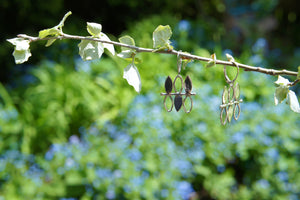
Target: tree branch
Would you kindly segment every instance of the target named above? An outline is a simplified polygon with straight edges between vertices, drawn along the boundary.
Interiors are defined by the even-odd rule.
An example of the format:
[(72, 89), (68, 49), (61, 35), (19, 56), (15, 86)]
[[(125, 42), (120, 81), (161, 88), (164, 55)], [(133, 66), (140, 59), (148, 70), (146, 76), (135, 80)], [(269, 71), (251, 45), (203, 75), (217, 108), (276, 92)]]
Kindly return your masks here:
[[(113, 41), (101, 40), (103, 39), (89, 37), (79, 36), (62, 33), (60, 36), (54, 37), (48, 37), (44, 38), (34, 37), (23, 34), (19, 34), (18, 37), (21, 38), (27, 39), (31, 42), (33, 42), (41, 40), (60, 39), (87, 40), (110, 44), (114, 45), (128, 48), (136, 50), (136, 52), (147, 52), (152, 53), (171, 54), (178, 55), (184, 58), (195, 60), (205, 61), (206, 62), (213, 61), (213, 59), (199, 56), (186, 53), (179, 51), (173, 50), (163, 51), (165, 50), (159, 51), (155, 50), (157, 49), (146, 48), (135, 46), (125, 44)], [(298, 72), (291, 71), (287, 70), (281, 70), (269, 69), (247, 65), (235, 62), (239, 67), (245, 69), (245, 71), (253, 71), (270, 75), (282, 75), (297, 76)], [(215, 60), (215, 63), (221, 65), (232, 66), (236, 67), (234, 63), (227, 61), (219, 60)]]

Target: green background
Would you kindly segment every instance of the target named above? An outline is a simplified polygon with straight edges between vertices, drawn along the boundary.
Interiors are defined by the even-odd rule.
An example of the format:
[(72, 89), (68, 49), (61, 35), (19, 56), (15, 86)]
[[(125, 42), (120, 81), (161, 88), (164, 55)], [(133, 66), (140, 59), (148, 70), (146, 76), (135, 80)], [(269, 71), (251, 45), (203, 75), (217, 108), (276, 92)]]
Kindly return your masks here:
[[(39, 30), (55, 26), (66, 12), (71, 10), (73, 14), (65, 22), (64, 33), (87, 35), (86, 22), (101, 23), (104, 31), (114, 42), (119, 37), (127, 34), (135, 39), (136, 45), (152, 48), (152, 32), (159, 25), (169, 24), (174, 32), (171, 41), (175, 49), (206, 57), (215, 52), (218, 59), (226, 60), (225, 53), (231, 53), (238, 62), (262, 67), (297, 71), (300, 56), (299, 43), (299, 8), (296, 1), (265, 1), (261, 0), (247, 1), (222, 0), (204, 1), (123, 1), (119, 0), (107, 1), (33, 1), (1, 0), (0, 5), (1, 28), (0, 53), (1, 58), (0, 115), (0, 199), (59, 199), (63, 200), (86, 199), (290, 199), (300, 199), (300, 148), (300, 125), (299, 114), (294, 114), (286, 104), (274, 105), (274, 81), (278, 78), (258, 73), (241, 71), (238, 80), (243, 100), (240, 119), (222, 127), (219, 118), (222, 91), (225, 83), (222, 66), (205, 69), (205, 63), (196, 61), (189, 64), (182, 72), (184, 79), (188, 74), (193, 82), (194, 108), (189, 115), (182, 111), (169, 113), (164, 110), (163, 101), (164, 83), (167, 75), (174, 79), (177, 73), (177, 56), (143, 53), (136, 55), (143, 61), (137, 65), (142, 79), (142, 90), (139, 95), (122, 77), (124, 68), (130, 63), (119, 58), (107, 55), (96, 61), (83, 62), (78, 55), (77, 41), (56, 41), (51, 47), (45, 48), (43, 42), (33, 43), (31, 47), (32, 57), (23, 65), (15, 65), (12, 54), (13, 46), (6, 41), (20, 33), (37, 36)], [(293, 89), (299, 95), (299, 85)]]

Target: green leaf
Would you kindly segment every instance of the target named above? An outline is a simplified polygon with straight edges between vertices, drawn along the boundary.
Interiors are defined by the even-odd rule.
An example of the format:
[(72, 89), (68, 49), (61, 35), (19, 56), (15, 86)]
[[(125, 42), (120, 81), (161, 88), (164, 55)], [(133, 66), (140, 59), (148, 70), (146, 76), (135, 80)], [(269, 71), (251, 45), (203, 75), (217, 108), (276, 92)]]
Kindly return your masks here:
[(300, 80), (300, 66), (298, 66), (298, 70), (297, 79)]
[(280, 86), (288, 86), (288, 84), (290, 84), (289, 80), (285, 78), (283, 78), (283, 77), (279, 75), (278, 78), (277, 82), (276, 80), (275, 83), (276, 84)]
[(64, 23), (68, 16), (69, 16), (73, 13), (70, 11), (66, 13), (63, 18), (57, 26), (60, 30), (64, 25)]
[(296, 95), (294, 91), (290, 90), (289, 89), (288, 96), (288, 103), (292, 111), (297, 112), (295, 113), (300, 113), (300, 108), (298, 100)]
[[(53, 36), (53, 37), (57, 36), (62, 32), (62, 28), (64, 25), (64, 23), (67, 17), (73, 13), (70, 10), (69, 12), (65, 14), (63, 18), (57, 26), (50, 28), (39, 31), (39, 38), (45, 38), (49, 36)], [(50, 46), (53, 42), (50, 42), (46, 44), (46, 46)]]
[(135, 64), (139, 64), (143, 62), (142, 61), (140, 58), (134, 57), (134, 61), (133, 61), (133, 57), (129, 57), (131, 58), (125, 58), (123, 59), (129, 62), (133, 62)]
[(102, 29), (102, 25), (97, 23), (93, 23), (87, 22), (87, 31), (88, 31), (90, 35), (94, 36), (99, 37)]
[[(126, 44), (128, 45), (135, 46), (135, 42), (133, 38), (127, 35), (124, 36), (120, 38), (119, 39), (120, 43)], [(129, 51), (127, 50), (132, 51), (134, 50), (129, 48), (123, 47), (121, 47), (121, 51), (123, 52), (124, 51)]]
[(170, 26), (168, 25), (164, 26), (160, 25), (154, 30), (153, 35), (153, 46), (156, 50), (157, 48), (162, 49), (173, 49), (173, 47), (169, 44), (171, 43), (170, 40), (169, 40), (172, 34), (172, 32)]
[[(182, 57), (182, 69), (185, 69), (187, 65), (188, 64), (194, 61), (195, 60), (186, 57)], [(188, 55), (192, 55), (191, 54), (187, 52), (182, 52)]]
[[(103, 43), (104, 48), (105, 48), (109, 51), (111, 51), (109, 52), (113, 55), (115, 55), (115, 51), (114, 46), (113, 44), (105, 43)], [(107, 35), (103, 33), (100, 34), (100, 39), (107, 41), (111, 41)]]
[(84, 61), (89, 60), (97, 59), (101, 58), (102, 55), (104, 51), (104, 47), (102, 43), (93, 41), (82, 40), (79, 44), (78, 46), (79, 48), (79, 53), (81, 57)]
[(203, 165), (196, 165), (195, 167), (195, 171), (196, 173), (201, 175), (205, 177), (209, 177), (212, 173), (211, 168), (207, 167)]
[(283, 103), (281, 102), (287, 98), (287, 93), (288, 95), (289, 90), (288, 86), (280, 85), (282, 86), (276, 87), (274, 97), (275, 105), (279, 104), (277, 103)]
[(216, 54), (215, 53), (211, 55), (212, 60), (209, 61), (206, 66), (208, 68), (212, 67), (216, 65)]
[(138, 64), (142, 63), (142, 60), (140, 58), (136, 57), (134, 59), (134, 64)]
[(53, 44), (56, 40), (57, 39), (51, 39), (49, 40), (48, 40), (45, 46), (48, 47)]
[(184, 70), (186, 68), (187, 64), (191, 63), (192, 62), (194, 61), (191, 59), (183, 59), (182, 62), (182, 69)]
[(58, 35), (59, 35), (60, 31), (58, 28), (59, 27), (54, 27), (52, 28), (46, 29), (39, 31), (39, 38), (43, 39), (44, 38), (51, 36), (54, 37)]
[(135, 90), (139, 93), (141, 90), (141, 80), (139, 72), (135, 65), (131, 63), (124, 69), (123, 78), (127, 80), (128, 84), (134, 87)]

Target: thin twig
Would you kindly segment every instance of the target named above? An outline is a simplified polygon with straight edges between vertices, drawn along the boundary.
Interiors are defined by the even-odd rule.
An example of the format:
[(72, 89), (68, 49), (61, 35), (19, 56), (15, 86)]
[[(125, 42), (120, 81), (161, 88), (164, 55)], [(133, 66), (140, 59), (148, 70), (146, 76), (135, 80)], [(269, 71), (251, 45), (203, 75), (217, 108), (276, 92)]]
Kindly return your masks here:
[(293, 86), (296, 85), (299, 81), (300, 83), (300, 79), (299, 79), (295, 80), (295, 81), (288, 84), (289, 86)]
[[(32, 42), (33, 42), (41, 40), (60, 39), (86, 40), (95, 41), (97, 42), (106, 43), (114, 45), (128, 48), (136, 50), (136, 52), (145, 52), (154, 53), (167, 54), (171, 54), (189, 59), (196, 60), (204, 61), (206, 62), (213, 61), (213, 59), (199, 56), (174, 50), (168, 50), (158, 51), (155, 49), (139, 47), (113, 41), (101, 40), (103, 39), (89, 37), (79, 36), (62, 33), (60, 36), (54, 37), (48, 37), (44, 38), (34, 37), (23, 34), (19, 34), (18, 37), (22, 38), (27, 39)], [(285, 70), (286, 69), (281, 70), (269, 69), (247, 65), (235, 62), (235, 63), (239, 65), (239, 68), (242, 68), (246, 70), (244, 71), (253, 71), (262, 73), (270, 75), (282, 75), (297, 76), (298, 73), (293, 71)], [(237, 66), (233, 63), (228, 61), (219, 60), (215, 60), (215, 63), (219, 65), (223, 65), (236, 67)], [(299, 82), (298, 80), (295, 84)]]

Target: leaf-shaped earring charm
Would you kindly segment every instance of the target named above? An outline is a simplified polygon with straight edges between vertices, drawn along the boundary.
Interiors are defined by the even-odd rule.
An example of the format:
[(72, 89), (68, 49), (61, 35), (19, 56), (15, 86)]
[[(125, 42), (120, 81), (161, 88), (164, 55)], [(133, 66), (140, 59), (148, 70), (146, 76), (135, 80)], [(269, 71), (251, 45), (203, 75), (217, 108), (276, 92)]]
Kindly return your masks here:
[(222, 104), (227, 104), (228, 102), (228, 100), (229, 96), (228, 98), (229, 94), (227, 87), (228, 86), (224, 86), (224, 88), (222, 96)]
[(165, 90), (167, 94), (170, 94), (172, 91), (172, 86), (173, 88), (172, 82), (172, 78), (171, 80), (170, 76), (168, 76), (165, 82)]
[(241, 109), (239, 103), (243, 102), (242, 101), (240, 98), (240, 87), (238, 83), (236, 83), (234, 87), (234, 99), (236, 103), (235, 102), (234, 111), (234, 119), (237, 120), (238, 120), (238, 119), (240, 115)]
[(185, 82), (185, 90), (187, 94), (190, 94), (192, 89), (192, 82), (189, 76), (187, 76), (184, 82)]
[(182, 106), (182, 97), (180, 95), (176, 95), (174, 101), (176, 111), (178, 112)]
[(234, 99), (235, 101), (239, 101), (240, 95), (240, 87), (238, 83), (237, 82), (234, 86)]
[[(181, 75), (179, 73), (175, 78), (173, 83), (174, 87), (174, 89), (175, 93), (179, 93), (180, 94), (182, 92), (183, 88), (183, 79)], [(178, 90), (176, 87), (176, 81), (179, 82), (177, 80), (179, 79), (180, 87)], [(178, 87), (178, 84), (177, 85)]]
[[(183, 107), (183, 108), (186, 113), (190, 113), (193, 107), (193, 101), (191, 97), (192, 96), (196, 94), (192, 92), (192, 82), (189, 76), (187, 76), (183, 84), (183, 79), (181, 75), (179, 73), (172, 82), (172, 80), (170, 76), (167, 77), (165, 81), (165, 89), (166, 93), (161, 93), (162, 96), (165, 96), (164, 101), (164, 105), (165, 109), (169, 112), (171, 112), (174, 105), (177, 112)], [(191, 100), (189, 104), (190, 106), (188, 110), (185, 105), (187, 97)], [(183, 88), (185, 89), (185, 93), (182, 93)], [(179, 86), (181, 87), (177, 88), (176, 87), (176, 83), (178, 87)], [(173, 100), (173, 96), (175, 96), (174, 101)], [(172, 92), (174, 88), (174, 93), (172, 93)]]

